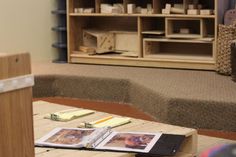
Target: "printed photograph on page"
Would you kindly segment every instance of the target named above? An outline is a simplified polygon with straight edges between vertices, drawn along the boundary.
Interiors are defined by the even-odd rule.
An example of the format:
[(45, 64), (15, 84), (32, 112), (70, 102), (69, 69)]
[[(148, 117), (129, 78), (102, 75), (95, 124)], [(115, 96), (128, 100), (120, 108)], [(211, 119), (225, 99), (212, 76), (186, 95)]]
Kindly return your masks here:
[(36, 144), (41, 145), (49, 146), (70, 147), (75, 146), (83, 142), (84, 138), (87, 136), (91, 135), (94, 131), (94, 129), (86, 129), (68, 128), (58, 128), (56, 129), (55, 129), (47, 135), (40, 139), (41, 140), (36, 141)]
[(159, 138), (160, 138), (161, 134), (157, 133), (136, 133), (130, 132), (122, 133), (114, 132), (98, 146), (97, 145), (96, 149), (113, 150), (122, 151), (141, 152), (149, 152)]

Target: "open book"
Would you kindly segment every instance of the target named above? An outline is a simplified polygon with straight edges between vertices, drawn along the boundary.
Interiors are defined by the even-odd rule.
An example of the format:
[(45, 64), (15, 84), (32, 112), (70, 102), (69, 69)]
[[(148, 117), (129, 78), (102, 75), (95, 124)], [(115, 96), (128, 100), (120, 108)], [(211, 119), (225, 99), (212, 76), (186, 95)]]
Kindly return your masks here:
[(140, 153), (154, 155), (175, 155), (185, 137), (181, 135), (171, 135), (159, 133), (134, 132), (119, 132), (113, 131), (107, 127), (105, 128), (98, 128), (94, 129), (86, 128), (56, 128), (40, 139), (36, 141), (36, 146), (58, 147), (63, 148), (80, 148), (104, 151), (110, 151), (127, 152)]

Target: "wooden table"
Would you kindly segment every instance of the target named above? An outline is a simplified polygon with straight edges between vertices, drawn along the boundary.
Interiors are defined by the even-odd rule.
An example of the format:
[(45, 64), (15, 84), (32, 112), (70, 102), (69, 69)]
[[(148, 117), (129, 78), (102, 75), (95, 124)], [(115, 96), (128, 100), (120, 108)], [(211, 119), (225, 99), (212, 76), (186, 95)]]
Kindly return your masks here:
[[(156, 132), (160, 131), (165, 133), (185, 135), (186, 139), (183, 144), (179, 153), (175, 156), (180, 157), (191, 157), (196, 155), (197, 151), (197, 130), (193, 129), (186, 128), (175, 126), (159, 123), (142, 120), (132, 118), (130, 123), (113, 129), (119, 131), (131, 131), (152, 132)], [(67, 109), (71, 109), (72, 107), (65, 106), (46, 102), (42, 101), (34, 102), (34, 125), (35, 139), (38, 139), (53, 129), (57, 127), (77, 127), (81, 122), (88, 121), (92, 121), (111, 114), (101, 112), (97, 112), (94, 114), (77, 119), (72, 121), (66, 122), (58, 122), (49, 120), (43, 118), (46, 114)], [(131, 157), (136, 155), (132, 153), (124, 153), (104, 152), (77, 150), (53, 149), (55, 148), (40, 148), (36, 147), (35, 149), (36, 157), (72, 157), (76, 156), (83, 157)]]

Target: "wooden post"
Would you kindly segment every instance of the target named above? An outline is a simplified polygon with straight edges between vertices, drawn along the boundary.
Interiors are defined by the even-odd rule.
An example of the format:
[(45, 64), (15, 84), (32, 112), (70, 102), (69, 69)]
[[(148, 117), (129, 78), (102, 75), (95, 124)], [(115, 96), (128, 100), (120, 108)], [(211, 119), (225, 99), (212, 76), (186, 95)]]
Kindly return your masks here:
[[(7, 92), (0, 92), (0, 157), (34, 157), (34, 147), (33, 124), (32, 99), (32, 86), (24, 88)], [(0, 53), (0, 81), (3, 80), (31, 74), (30, 55), (26, 53), (22, 54), (13, 54), (9, 55)]]

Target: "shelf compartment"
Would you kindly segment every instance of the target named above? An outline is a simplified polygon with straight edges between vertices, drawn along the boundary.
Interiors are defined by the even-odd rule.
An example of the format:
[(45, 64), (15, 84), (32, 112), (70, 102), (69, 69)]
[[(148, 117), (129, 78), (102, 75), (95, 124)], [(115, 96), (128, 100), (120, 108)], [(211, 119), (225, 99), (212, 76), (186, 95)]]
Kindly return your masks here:
[(96, 13), (98, 13), (96, 9), (96, 4), (95, 0), (69, 0), (70, 2), (69, 12), (71, 13), (75, 13), (75, 8), (85, 8), (83, 9), (88, 8), (93, 8)]
[(204, 37), (213, 37), (214, 39), (215, 34), (215, 30), (216, 32), (215, 27), (215, 20), (213, 19), (202, 19), (202, 29), (203, 33), (202, 31)]
[(164, 36), (165, 32), (165, 18), (161, 17), (142, 17), (141, 20), (141, 33), (144, 35), (159, 35)]
[[(166, 37), (169, 38), (186, 38), (190, 39), (199, 38), (203, 38), (205, 30), (202, 29), (204, 29), (203, 24), (203, 20), (198, 18), (166, 18)], [(187, 33), (183, 33), (182, 34), (181, 29), (186, 29), (190, 31)]]
[(88, 17), (87, 26), (88, 29), (96, 29), (110, 31), (136, 31), (137, 33), (137, 18), (135, 17)]
[(213, 62), (213, 42), (203, 42), (195, 40), (194, 41), (186, 40), (179, 40), (159, 39), (144, 39), (143, 42), (143, 46), (144, 58), (168, 59), (171, 60), (177, 59), (182, 60), (196, 60), (209, 61)]
[[(132, 51), (140, 53), (138, 47), (137, 41), (138, 36), (137, 25), (137, 18), (135, 17), (87, 17), (81, 16), (83, 17), (74, 17), (70, 19), (70, 27), (75, 28), (74, 31), (69, 34), (71, 41), (70, 52), (73, 51), (78, 51), (80, 48), (80, 46), (87, 46), (89, 45), (84, 45), (84, 37), (83, 35), (84, 31), (89, 30), (95, 31), (95, 35), (96, 33), (97, 32), (109, 32), (115, 34), (115, 46), (116, 44), (115, 51), (117, 47), (120, 50), (122, 46), (128, 48), (127, 51)], [(93, 39), (94, 43), (93, 45), (96, 45), (97, 41)], [(127, 50), (123, 48), (122, 50)], [(119, 42), (119, 41), (123, 41), (124, 42)], [(120, 39), (125, 39), (123, 40)], [(132, 44), (129, 43), (134, 43)]]

